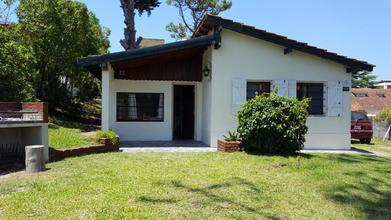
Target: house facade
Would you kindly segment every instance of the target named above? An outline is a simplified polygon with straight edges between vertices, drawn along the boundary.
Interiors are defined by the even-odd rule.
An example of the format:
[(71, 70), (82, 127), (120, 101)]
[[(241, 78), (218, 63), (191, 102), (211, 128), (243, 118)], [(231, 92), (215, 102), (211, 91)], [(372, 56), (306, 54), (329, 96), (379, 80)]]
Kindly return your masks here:
[(312, 99), (308, 121), (308, 132), (305, 145), (305, 149), (350, 149), (351, 76), (353, 72), (363, 70), (372, 71), (374, 66), (365, 62), (345, 57), (271, 33), (215, 16), (207, 15), (202, 21), (192, 39), (153, 47), (92, 57), (81, 58), (78, 62), (96, 76), (102, 80), (102, 130), (114, 129), (123, 141), (166, 141), (187, 139), (200, 141), (215, 147), (218, 140), (229, 131), (235, 130), (237, 126), (236, 114), (245, 100), (254, 97), (256, 93), (270, 92), (278, 86), (278, 95), (301, 98), (308, 97)]
[(391, 107), (391, 89), (381, 89), (361, 88), (352, 88), (352, 111), (359, 111), (366, 112), (367, 116), (373, 119), (378, 113), (386, 108)]

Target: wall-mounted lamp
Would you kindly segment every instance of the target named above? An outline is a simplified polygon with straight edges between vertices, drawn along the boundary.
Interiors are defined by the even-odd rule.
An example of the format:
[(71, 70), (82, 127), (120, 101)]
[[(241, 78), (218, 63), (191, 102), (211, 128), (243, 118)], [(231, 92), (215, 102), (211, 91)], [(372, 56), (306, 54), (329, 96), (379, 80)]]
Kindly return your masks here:
[(211, 73), (212, 69), (211, 71), (211, 65), (205, 65), (203, 69), (203, 73), (205, 77), (211, 77)]

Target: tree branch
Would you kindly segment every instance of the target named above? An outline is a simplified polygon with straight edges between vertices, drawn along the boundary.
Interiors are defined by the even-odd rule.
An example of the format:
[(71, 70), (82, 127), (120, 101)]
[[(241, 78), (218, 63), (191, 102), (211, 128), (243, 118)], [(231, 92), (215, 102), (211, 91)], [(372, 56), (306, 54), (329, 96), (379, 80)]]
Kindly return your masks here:
[(189, 31), (193, 32), (194, 30), (194, 28), (193, 28), (187, 23), (184, 15), (184, 11), (181, 4), (179, 4), (179, 14), (182, 19), (182, 20), (184, 23), (187, 29), (188, 27)]

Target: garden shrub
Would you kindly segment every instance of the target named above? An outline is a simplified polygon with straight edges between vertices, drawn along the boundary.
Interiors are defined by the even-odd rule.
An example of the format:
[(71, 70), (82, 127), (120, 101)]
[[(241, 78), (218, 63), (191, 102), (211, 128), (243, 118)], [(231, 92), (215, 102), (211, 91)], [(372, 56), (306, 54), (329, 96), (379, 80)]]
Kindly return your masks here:
[(380, 123), (382, 123), (391, 124), (391, 107), (386, 107), (388, 108), (383, 109), (381, 112), (377, 113), (376, 117), (374, 118), (375, 122)]
[(239, 122), (238, 131), (242, 139), (242, 144), (246, 150), (255, 151), (267, 154), (293, 154), (304, 148), (305, 136), (308, 130), (306, 123), (308, 112), (309, 99), (305, 99), (300, 101), (295, 98), (283, 97), (277, 96), (275, 91), (271, 94), (257, 95), (256, 97), (244, 103), (242, 108), (238, 113), (238, 118)]
[(119, 144), (119, 138), (117, 134), (112, 130), (108, 130), (110, 131), (98, 131), (96, 135), (96, 137), (98, 140), (103, 139), (110, 139), (111, 143), (111, 144), (115, 145)]

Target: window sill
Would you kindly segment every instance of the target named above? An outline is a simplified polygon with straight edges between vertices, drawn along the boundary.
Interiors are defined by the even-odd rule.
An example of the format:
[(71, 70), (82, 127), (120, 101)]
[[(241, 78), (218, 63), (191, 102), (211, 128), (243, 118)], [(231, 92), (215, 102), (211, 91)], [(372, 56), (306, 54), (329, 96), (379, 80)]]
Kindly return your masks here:
[(320, 115), (310, 115), (307, 117), (312, 118), (322, 118), (327, 117), (326, 114), (322, 114)]

